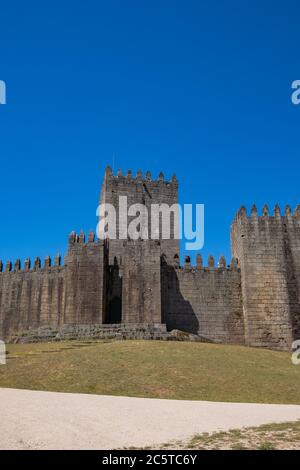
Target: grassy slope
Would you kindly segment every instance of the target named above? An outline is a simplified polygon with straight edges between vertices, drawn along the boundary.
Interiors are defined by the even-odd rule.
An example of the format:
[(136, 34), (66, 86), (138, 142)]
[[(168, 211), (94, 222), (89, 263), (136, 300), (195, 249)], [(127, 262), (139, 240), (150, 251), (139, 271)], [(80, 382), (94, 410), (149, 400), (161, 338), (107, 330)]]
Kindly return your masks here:
[(125, 342), (96, 342), (92, 343), (76, 342), (45, 343), (22, 345), (8, 345), (8, 365), (0, 365), (0, 387), (7, 387), (70, 392), (76, 392), (144, 397), (222, 401), (276, 403), (293, 403), (300, 404), (300, 366), (292, 365), (289, 353), (279, 352), (237, 346), (184, 342), (123, 341)]

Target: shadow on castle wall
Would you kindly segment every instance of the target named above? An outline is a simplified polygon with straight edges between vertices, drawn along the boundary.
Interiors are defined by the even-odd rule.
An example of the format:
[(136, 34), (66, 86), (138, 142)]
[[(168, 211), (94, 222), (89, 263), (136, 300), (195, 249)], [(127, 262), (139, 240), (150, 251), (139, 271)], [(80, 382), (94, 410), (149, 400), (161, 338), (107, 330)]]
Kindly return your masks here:
[(180, 289), (180, 285), (176, 271), (176, 269), (172, 266), (167, 266), (162, 260), (162, 321), (166, 324), (168, 332), (174, 329), (180, 330), (194, 334), (199, 334), (199, 322), (196, 314), (191, 304), (182, 294)]
[(106, 302), (105, 323), (110, 324), (116, 324), (122, 322), (122, 286), (123, 284), (122, 273), (116, 257), (115, 256), (113, 266), (108, 266), (108, 272), (106, 290)]
[(300, 297), (298, 276), (294, 275), (297, 273), (297, 268), (293, 254), (291, 249), (292, 241), (291, 241), (286, 227), (284, 227), (284, 249), (286, 260), (287, 284), (288, 293), (289, 299), (289, 304), (292, 327), (292, 339), (296, 340), (300, 338), (300, 305), (299, 301)]

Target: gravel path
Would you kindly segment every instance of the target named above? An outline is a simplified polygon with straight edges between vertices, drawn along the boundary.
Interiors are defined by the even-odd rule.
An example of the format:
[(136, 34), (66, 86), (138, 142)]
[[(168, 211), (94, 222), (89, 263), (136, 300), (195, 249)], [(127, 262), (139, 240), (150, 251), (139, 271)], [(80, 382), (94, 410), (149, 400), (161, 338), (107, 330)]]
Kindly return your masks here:
[(47, 392), (7, 389), (0, 389), (0, 449), (112, 449), (132, 446), (136, 447), (162, 443), (175, 439), (185, 439), (197, 433), (260, 425), (266, 423), (290, 421), (300, 419), (300, 405), (275, 405), (228, 403), (150, 399)]

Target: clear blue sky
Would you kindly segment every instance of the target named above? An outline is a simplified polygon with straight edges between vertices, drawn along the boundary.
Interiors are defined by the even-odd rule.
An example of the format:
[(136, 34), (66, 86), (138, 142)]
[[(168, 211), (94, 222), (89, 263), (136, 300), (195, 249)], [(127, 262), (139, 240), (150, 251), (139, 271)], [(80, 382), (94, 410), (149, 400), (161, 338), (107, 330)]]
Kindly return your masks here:
[(217, 258), (223, 253), (230, 257), (229, 226), (239, 206), (289, 204), (294, 207), (300, 200), (299, 181), (300, 159), (299, 144), (300, 108), (291, 104), (291, 82), (300, 78), (300, 4), (296, 1), (215, 1), (137, 0), (22, 2), (1, 2), (0, 55), (0, 79), (7, 83), (7, 105), (0, 106), (1, 210), (0, 256), (3, 260), (38, 256), (55, 255), (57, 251), (65, 252), (68, 232), (83, 228), (87, 231), (96, 224), (95, 212), (105, 165), (112, 163), (112, 154), (116, 155), (115, 168), (149, 171), (155, 176), (162, 170), (168, 178), (176, 171), (180, 184), (181, 203), (205, 203), (206, 221), (204, 257), (211, 253)]

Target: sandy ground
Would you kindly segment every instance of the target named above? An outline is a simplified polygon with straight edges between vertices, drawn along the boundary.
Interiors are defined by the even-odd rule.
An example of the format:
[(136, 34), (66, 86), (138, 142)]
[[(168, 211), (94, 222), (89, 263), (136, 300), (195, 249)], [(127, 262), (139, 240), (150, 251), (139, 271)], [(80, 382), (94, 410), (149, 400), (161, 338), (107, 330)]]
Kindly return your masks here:
[(266, 423), (290, 421), (300, 419), (300, 405), (278, 405), (223, 403), (151, 399), (45, 392), (9, 389), (0, 389), (0, 449), (113, 449), (134, 446), (147, 446), (167, 442), (174, 439), (186, 439), (198, 433), (261, 425)]

